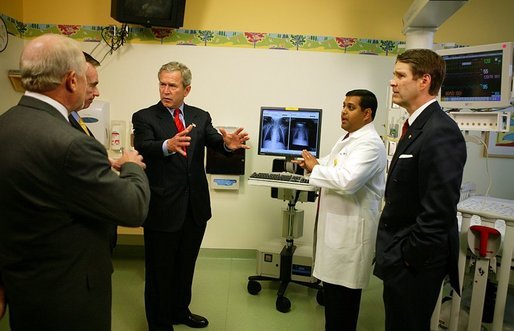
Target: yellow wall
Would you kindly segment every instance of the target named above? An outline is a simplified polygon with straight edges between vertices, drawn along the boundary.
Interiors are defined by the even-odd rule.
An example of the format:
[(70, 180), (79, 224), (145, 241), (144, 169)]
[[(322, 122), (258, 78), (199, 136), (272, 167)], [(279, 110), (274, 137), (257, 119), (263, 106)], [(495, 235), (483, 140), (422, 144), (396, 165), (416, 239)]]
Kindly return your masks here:
[(323, 36), (336, 36), (378, 39), (401, 39), (401, 20), (390, 20), (388, 16), (394, 15), (396, 10), (403, 12), (408, 8), (411, 0), (401, 0), (385, 1), (379, 0), (369, 1), (365, 3), (373, 2), (373, 5), (362, 6), (362, 0), (320, 0), (316, 1), (308, 0), (262, 0), (255, 2), (235, 0), (187, 0), (186, 25), (192, 28), (234, 31), (245, 31), (307, 34)]
[(514, 0), (468, 0), (468, 3), (462, 7), (459, 11), (444, 23), (435, 35), (437, 42), (455, 42), (466, 45), (474, 45), (492, 43), (507, 41), (514, 41), (514, 25), (513, 21), (514, 9)]
[(0, 13), (3, 13), (9, 16), (17, 19), (22, 21), (23, 17), (23, 1), (9, 0), (0, 0)]
[(110, 16), (110, 0), (87, 0), (81, 1), (59, 0), (42, 1), (40, 0), (22, 0), (24, 11), (24, 17), (23, 21), (27, 23), (69, 24), (88, 25), (108, 25), (117, 23)]
[[(324, 36), (339, 36), (375, 39), (404, 40), (405, 36), (401, 33), (402, 27), (402, 18), (413, 0), (372, 0), (368, 1), (356, 0), (268, 0), (252, 1), (230, 0), (186, 0), (186, 11), (184, 28), (189, 29), (306, 34)], [(453, 42), (472, 45), (505, 41), (514, 41), (514, 24), (512, 24), (512, 13), (514, 13), (514, 1), (510, 0), (470, 0), (435, 33), (435, 42)], [(58, 0), (0, 0), (0, 12), (27, 23), (69, 24), (90, 25), (108, 25), (117, 23), (110, 17), (110, 0), (86, 0), (80, 1)]]

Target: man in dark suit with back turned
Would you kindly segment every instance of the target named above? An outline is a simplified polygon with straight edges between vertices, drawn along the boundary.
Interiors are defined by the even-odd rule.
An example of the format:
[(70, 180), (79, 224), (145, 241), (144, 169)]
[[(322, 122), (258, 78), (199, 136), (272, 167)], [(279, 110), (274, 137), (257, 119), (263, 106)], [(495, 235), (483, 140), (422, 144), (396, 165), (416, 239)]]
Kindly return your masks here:
[(22, 84), (27, 91), (18, 104), (0, 116), (0, 148), (2, 155), (0, 166), (0, 279), (5, 288), (11, 330), (21, 331), (44, 330), (61, 331), (109, 331), (111, 327), (111, 276), (113, 269), (111, 260), (110, 239), (112, 223), (127, 226), (140, 226), (146, 217), (150, 192), (141, 156), (135, 151), (125, 153), (119, 161), (119, 177), (111, 168), (104, 146), (72, 127), (68, 121), (69, 112), (82, 108), (86, 89), (85, 60), (77, 42), (64, 36), (48, 34), (36, 38), (27, 43), (21, 55), (20, 64)]
[(449, 275), (451, 284), (455, 290), (459, 291), (457, 263), (459, 246), (458, 225), (456, 216), (464, 165), (466, 160), (466, 148), (464, 139), (457, 125), (440, 107), (436, 98), (445, 75), (445, 61), (433, 51), (424, 49), (414, 49), (406, 51), (398, 56), (390, 85), (393, 92), (393, 102), (405, 108), (409, 114), (408, 127), (399, 142), (389, 168), (385, 194), (385, 204), (380, 220), (377, 238), (375, 275), (383, 280), (383, 297), (385, 308), (386, 331), (429, 331), (431, 317), (445, 276)]
[(191, 290), (195, 264), (205, 230), (207, 221), (211, 216), (209, 192), (204, 166), (205, 147), (209, 146), (218, 150), (227, 152), (241, 148), (249, 148), (243, 143), (250, 138), (241, 128), (232, 133), (228, 133), (221, 128), (221, 135), (212, 125), (209, 113), (196, 107), (184, 104), (184, 99), (191, 90), (191, 71), (184, 65), (177, 62), (171, 62), (162, 66), (158, 73), (160, 102), (135, 113), (132, 119), (134, 130), (134, 146), (143, 155), (148, 166), (146, 170), (150, 183), (151, 197), (149, 213), (144, 225), (145, 257), (145, 303), (149, 331), (173, 330), (173, 324), (184, 324), (194, 328), (201, 328), (209, 325), (206, 318), (190, 312)]

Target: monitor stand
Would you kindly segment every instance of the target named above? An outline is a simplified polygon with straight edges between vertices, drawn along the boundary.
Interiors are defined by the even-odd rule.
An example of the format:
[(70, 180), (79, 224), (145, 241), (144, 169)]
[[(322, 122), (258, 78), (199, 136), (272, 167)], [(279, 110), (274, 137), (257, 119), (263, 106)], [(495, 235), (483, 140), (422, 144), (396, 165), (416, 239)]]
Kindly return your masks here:
[(304, 171), (301, 167), (296, 164), (292, 162), (293, 158), (289, 157), (284, 158), (279, 158), (273, 159), (272, 168), (272, 172), (288, 172), (294, 174), (303, 175)]
[[(253, 295), (257, 295), (260, 291), (262, 287), (258, 281), (280, 281), (280, 285), (277, 292), (276, 309), (281, 312), (285, 313), (289, 311), (291, 306), (291, 302), (285, 295), (286, 289), (291, 282), (310, 288), (318, 290), (316, 297), (318, 304), (323, 305), (324, 301), (321, 284), (319, 280), (315, 279), (312, 275), (312, 246), (310, 249), (311, 256), (304, 265), (298, 264), (293, 264), (293, 259), (298, 257), (294, 254), (298, 247), (294, 244), (294, 239), (303, 236), (303, 211), (295, 208), (297, 201), (307, 201), (314, 202), (317, 196), (317, 192), (313, 191), (309, 192), (289, 189), (280, 189), (271, 187), (271, 197), (283, 200), (288, 201), (288, 205), (287, 209), (283, 211), (283, 220), (285, 224), (282, 235), (285, 239), (285, 245), (281, 248), (280, 253), (276, 252), (276, 254), (279, 259), (279, 267), (278, 274), (270, 275), (264, 275), (262, 269), (258, 271), (258, 275), (249, 276), (248, 279), (247, 291)], [(273, 172), (281, 172), (285, 171), (297, 174), (303, 174), (303, 169), (292, 162), (290, 158), (273, 160)], [(300, 267), (304, 273), (303, 277), (297, 277), (298, 272), (295, 268)], [(274, 254), (265, 254), (263, 251), (264, 255), (271, 256)]]
[[(296, 164), (292, 162), (292, 159), (294, 158), (288, 157), (287, 156), (284, 162), (284, 170), (287, 172), (295, 174), (302, 174), (303, 176), (303, 169)], [(296, 172), (298, 171), (301, 171), (301, 173)]]
[[(291, 200), (291, 196), (296, 196), (297, 193), (298, 195), (297, 201), (302, 202), (314, 202), (317, 197), (317, 191), (302, 191), (272, 187), (271, 188), (271, 197), (276, 199), (285, 200)], [(272, 172), (287, 172), (300, 175), (304, 175), (304, 170), (299, 166), (291, 162), (291, 158), (277, 158), (273, 159), (272, 168)]]

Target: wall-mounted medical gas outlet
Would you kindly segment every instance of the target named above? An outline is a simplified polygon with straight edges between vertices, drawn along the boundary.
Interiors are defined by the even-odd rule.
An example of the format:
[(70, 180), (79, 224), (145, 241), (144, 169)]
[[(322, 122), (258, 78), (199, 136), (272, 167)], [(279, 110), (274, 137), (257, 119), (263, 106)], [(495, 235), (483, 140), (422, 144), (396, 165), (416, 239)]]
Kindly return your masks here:
[(455, 120), (461, 130), (466, 131), (485, 131), (508, 132), (510, 128), (510, 118), (511, 114), (508, 112), (450, 112), (449, 116)]

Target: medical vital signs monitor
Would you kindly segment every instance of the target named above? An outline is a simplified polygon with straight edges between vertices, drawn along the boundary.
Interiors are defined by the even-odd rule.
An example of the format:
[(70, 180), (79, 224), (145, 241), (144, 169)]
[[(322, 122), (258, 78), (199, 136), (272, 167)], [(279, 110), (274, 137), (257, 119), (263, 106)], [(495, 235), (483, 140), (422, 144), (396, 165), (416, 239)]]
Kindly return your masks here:
[(311, 153), (316, 157), (319, 157), (320, 151), (321, 121), (322, 117), (322, 113), (321, 109), (294, 108), (278, 107), (261, 107), (260, 118), (259, 134), (258, 155), (284, 156), (288, 159), (301, 156), (301, 152), (305, 149)]
[(446, 76), (442, 85), (440, 94), (442, 107), (452, 109), (469, 109), (502, 108), (510, 106), (512, 89), (513, 44), (508, 42), (494, 44), (447, 49), (437, 51), (446, 62)]

